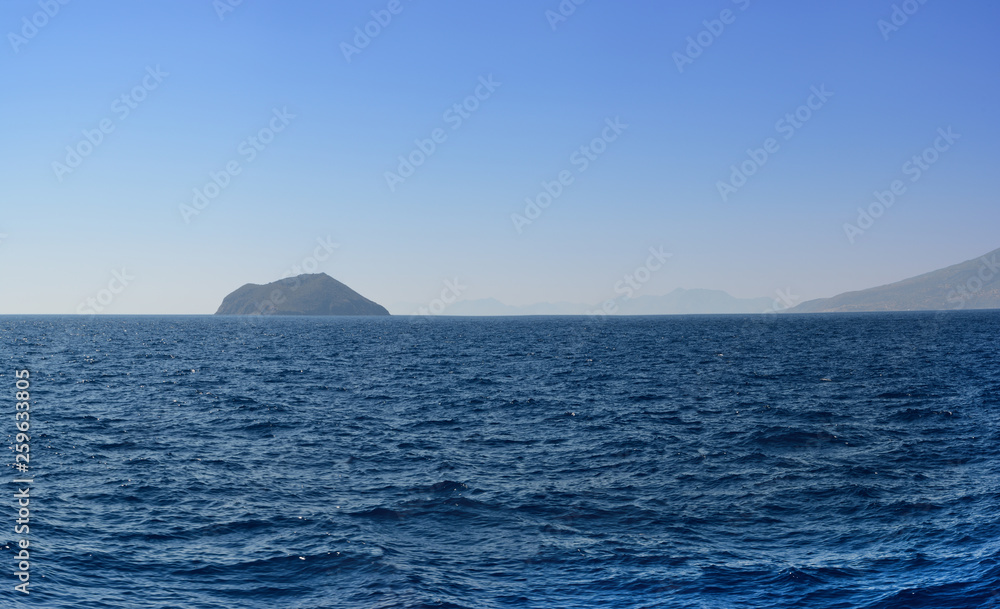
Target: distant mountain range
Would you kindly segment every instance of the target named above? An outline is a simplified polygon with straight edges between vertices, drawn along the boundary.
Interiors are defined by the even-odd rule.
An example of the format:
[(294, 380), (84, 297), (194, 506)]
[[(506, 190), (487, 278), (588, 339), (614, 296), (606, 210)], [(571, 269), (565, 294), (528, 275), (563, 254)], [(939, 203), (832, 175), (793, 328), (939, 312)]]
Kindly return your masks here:
[[(767, 298), (739, 299), (719, 290), (695, 289), (688, 290), (679, 288), (668, 294), (656, 296), (645, 295), (630, 299), (620, 297), (614, 301), (616, 315), (723, 314), (760, 313), (773, 310), (775, 300)], [(546, 303), (518, 306), (508, 305), (492, 298), (485, 299), (458, 301), (446, 307), (440, 314), (458, 316), (513, 316), (536, 315), (582, 315), (595, 314), (602, 310), (603, 303), (589, 305), (569, 302)], [(410, 304), (400, 304), (400, 311), (416, 314), (418, 307)]]
[[(740, 299), (718, 290), (692, 289), (677, 289), (665, 295), (655, 296), (645, 295), (630, 299), (620, 298), (614, 301), (616, 314), (627, 315), (726, 314), (750, 314), (776, 311), (794, 313), (902, 311), (978, 309), (1000, 309), (1000, 248), (981, 257), (891, 284), (842, 294), (830, 298), (810, 300), (788, 309), (781, 303), (769, 298)], [(522, 306), (507, 305), (493, 299), (456, 302), (444, 309), (443, 314), (460, 316), (545, 315), (582, 315), (598, 313), (602, 306), (573, 303), (544, 303)]]
[(620, 301), (620, 313), (627, 315), (697, 314), (738, 314), (759, 313), (774, 310), (776, 301), (771, 298), (736, 298), (724, 291), (703, 289), (678, 289), (661, 296), (644, 295), (628, 300)]
[(344, 315), (390, 315), (385, 308), (365, 298), (342, 283), (323, 273), (301, 275), (262, 285), (248, 283), (227, 296), (215, 315), (310, 315), (321, 316)]
[(829, 298), (807, 301), (789, 310), (794, 313), (943, 310), (972, 309), (1000, 309), (1000, 248), (979, 258), (890, 284), (859, 291), (845, 293)]

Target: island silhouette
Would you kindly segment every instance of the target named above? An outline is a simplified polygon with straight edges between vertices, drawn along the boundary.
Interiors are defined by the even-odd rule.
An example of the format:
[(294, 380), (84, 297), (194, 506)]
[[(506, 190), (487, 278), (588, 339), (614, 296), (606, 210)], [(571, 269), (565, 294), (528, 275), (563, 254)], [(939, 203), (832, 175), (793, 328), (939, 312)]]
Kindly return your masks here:
[(344, 284), (324, 273), (301, 275), (283, 279), (263, 285), (246, 284), (225, 297), (215, 315), (278, 315), (301, 316), (388, 316), (389, 312), (382, 306), (364, 297)]

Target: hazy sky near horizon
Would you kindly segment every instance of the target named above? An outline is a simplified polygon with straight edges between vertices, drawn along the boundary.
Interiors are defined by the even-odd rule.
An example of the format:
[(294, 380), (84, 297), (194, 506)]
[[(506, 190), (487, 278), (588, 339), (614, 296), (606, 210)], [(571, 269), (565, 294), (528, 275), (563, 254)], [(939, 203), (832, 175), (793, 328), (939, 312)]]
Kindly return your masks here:
[[(878, 285), (977, 257), (997, 247), (996, 167), (1000, 164), (1000, 131), (997, 117), (1000, 5), (983, 1), (899, 0), (634, 2), (387, 0), (341, 2), (245, 0), (152, 0), (147, 2), (9, 1), (0, 4), (2, 111), (6, 125), (0, 172), (0, 314), (71, 313), (110, 286), (117, 292), (102, 313), (213, 313), (225, 295), (245, 283), (271, 282), (294, 270), (325, 272), (396, 313), (408, 313), (396, 303), (428, 303), (457, 277), (465, 299), (494, 297), (508, 304), (563, 301), (595, 303), (617, 296), (613, 286), (648, 261), (651, 246), (673, 255), (638, 292), (661, 295), (679, 287), (723, 289), (738, 297), (773, 296), (778, 288), (807, 300)], [(844, 228), (896, 182), (901, 194), (870, 226), (848, 238)], [(525, 209), (546, 190), (559, 194), (545, 208)], [(749, 167), (745, 183), (730, 167)], [(399, 157), (414, 159), (412, 176)]]

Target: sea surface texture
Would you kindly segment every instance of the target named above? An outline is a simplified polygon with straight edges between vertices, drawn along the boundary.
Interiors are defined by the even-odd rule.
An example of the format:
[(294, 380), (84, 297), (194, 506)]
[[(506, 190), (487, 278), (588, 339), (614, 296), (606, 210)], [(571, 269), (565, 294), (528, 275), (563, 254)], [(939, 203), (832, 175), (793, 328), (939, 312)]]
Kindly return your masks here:
[[(0, 429), (9, 446), (0, 524), (0, 606), (54, 609), (237, 608), (539, 608), (1000, 608), (1000, 312), (628, 318), (433, 318), (0, 317), (0, 384), (4, 401)], [(31, 372), (31, 595), (15, 593), (14, 409), (15, 369)]]

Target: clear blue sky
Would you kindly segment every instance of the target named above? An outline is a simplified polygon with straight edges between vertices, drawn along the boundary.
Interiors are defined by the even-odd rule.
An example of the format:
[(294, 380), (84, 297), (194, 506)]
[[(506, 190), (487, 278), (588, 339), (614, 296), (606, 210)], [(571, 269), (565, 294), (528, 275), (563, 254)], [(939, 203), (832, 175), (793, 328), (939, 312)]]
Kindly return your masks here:
[[(348, 61), (343, 50), (390, 0), (340, 2), (245, 0), (221, 17), (213, 0), (52, 3), (8, 0), (0, 4), (3, 146), (0, 167), (0, 313), (71, 313), (110, 285), (120, 292), (102, 310), (108, 313), (213, 313), (224, 295), (247, 282), (266, 283), (307, 260), (323, 237), (340, 245), (317, 267), (400, 314), (396, 303), (426, 303), (440, 294), (445, 279), (460, 278), (466, 299), (494, 297), (509, 304), (555, 301), (597, 302), (614, 297), (613, 286), (661, 246), (674, 257), (643, 286), (643, 293), (662, 294), (679, 287), (724, 289), (739, 297), (770, 296), (785, 287), (806, 300), (877, 285), (978, 256), (1000, 246), (996, 180), (1000, 143), (997, 118), (1000, 6), (994, 2), (926, 0), (894, 31), (878, 27), (894, 13), (890, 0), (635, 2), (588, 0), (554, 27), (546, 11), (558, 11), (559, 1), (400, 0), (401, 11)], [(843, 227), (897, 179), (907, 187), (896, 203), (851, 243)], [(779, 148), (727, 201), (720, 196), (718, 183), (770, 137)], [(565, 170), (573, 179), (557, 199), (519, 233), (511, 217)], [(390, 189), (385, 175), (438, 128), (445, 138), (413, 175)], [(185, 222), (180, 208), (232, 161), (240, 171), (208, 206)], [(950, 127), (959, 136), (915, 182), (903, 166)], [(787, 140), (777, 122), (809, 100), (812, 86), (833, 92)], [(573, 153), (604, 133), (608, 118), (629, 126), (583, 169)], [(726, 24), (699, 56), (678, 69), (677, 56), (727, 9)], [(246, 140), (271, 125), (284, 128), (250, 160)], [(477, 91), (483, 97), (465, 117), (445, 112)], [(82, 132), (101, 128), (109, 130), (91, 151)], [(90, 153), (70, 169), (67, 145)], [(131, 278), (123, 289), (112, 279), (123, 267)], [(295, 117), (272, 121), (275, 109)]]

